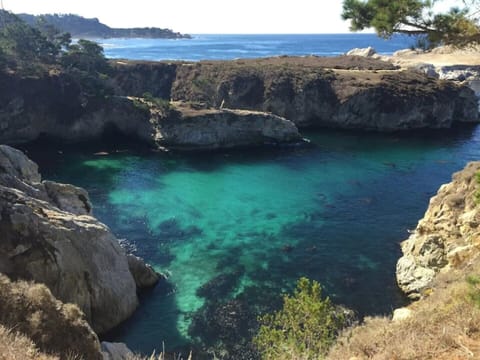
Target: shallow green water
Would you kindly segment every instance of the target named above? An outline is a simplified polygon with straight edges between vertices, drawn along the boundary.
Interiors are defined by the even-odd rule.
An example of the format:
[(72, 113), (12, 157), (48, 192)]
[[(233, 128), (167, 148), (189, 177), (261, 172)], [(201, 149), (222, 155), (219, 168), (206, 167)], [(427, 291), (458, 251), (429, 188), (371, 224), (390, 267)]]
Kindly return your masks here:
[[(194, 339), (205, 342), (204, 335), (189, 329), (192, 320), (204, 304), (216, 304), (235, 297), (244, 299), (256, 309), (268, 309), (281, 292), (290, 290), (301, 275), (320, 280), (334, 301), (348, 306), (363, 314), (386, 313), (405, 301), (395, 286), (395, 263), (400, 254), (399, 243), (408, 236), (407, 229), (413, 229), (439, 185), (449, 181), (452, 172), (460, 169), (470, 160), (480, 159), (480, 132), (478, 128), (411, 136), (326, 132), (305, 134), (313, 142), (308, 146), (192, 154), (166, 154), (132, 150), (105, 156), (95, 156), (91, 148), (58, 154), (47, 151), (31, 150), (31, 156), (39, 162), (46, 177), (82, 186), (89, 189), (96, 216), (109, 225), (116, 234), (159, 270), (168, 274), (170, 286), (162, 285), (144, 295), (142, 305), (133, 318), (109, 336), (110, 340), (125, 341), (132, 348), (146, 353), (165, 344), (170, 349), (186, 346)], [(221, 274), (228, 276), (224, 286), (217, 292), (207, 291), (203, 298), (196, 293), (199, 288)]]

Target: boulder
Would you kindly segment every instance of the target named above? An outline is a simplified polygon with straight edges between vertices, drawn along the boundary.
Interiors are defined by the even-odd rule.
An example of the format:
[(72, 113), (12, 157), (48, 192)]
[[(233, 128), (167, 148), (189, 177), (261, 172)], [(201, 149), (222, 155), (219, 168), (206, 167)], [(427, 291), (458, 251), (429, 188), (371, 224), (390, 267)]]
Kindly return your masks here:
[(377, 54), (376, 50), (372, 47), (369, 47), (365, 48), (355, 48), (351, 50), (346, 53), (347, 56), (356, 56), (367, 57), (371, 57), (376, 54)]
[(440, 75), (437, 72), (436, 68), (433, 64), (423, 63), (419, 63), (421, 64), (416, 64), (409, 68), (412, 70), (417, 71), (423, 73), (429, 77), (438, 79)]
[[(0, 145), (0, 271), (13, 279), (26, 279), (45, 284), (56, 298), (64, 302), (77, 304), (85, 314), (88, 321), (96, 332), (102, 333), (117, 325), (129, 317), (138, 305), (135, 280), (130, 270), (127, 256), (117, 240), (108, 227), (91, 216), (91, 206), (86, 191), (74, 186), (42, 181), (35, 164), (19, 151), (4, 145)], [(140, 272), (141, 264), (136, 263), (136, 272)], [(148, 273), (149, 268), (145, 268), (143, 272)]]
[(161, 275), (154, 270), (150, 265), (145, 264), (144, 260), (134, 255), (130, 254), (127, 257), (129, 269), (133, 276), (137, 287), (137, 289), (142, 289), (149, 288), (157, 284), (161, 277)]
[(420, 298), (439, 272), (443, 272), (462, 265), (477, 255), (480, 248), (480, 207), (477, 203), (480, 186), (479, 182), (480, 162), (473, 162), (468, 164), (464, 170), (454, 174), (453, 181), (440, 187), (437, 195), (432, 198), (424, 216), (419, 222), (415, 230), (406, 241), (402, 242), (402, 249), (403, 255), (397, 263), (396, 276), (399, 287), (412, 299)]
[(410, 309), (406, 308), (399, 308), (394, 310), (392, 320), (393, 321), (395, 322), (402, 321), (411, 317), (412, 316), (412, 312)]
[(134, 354), (124, 343), (120, 343), (102, 342), (101, 347), (103, 358), (103, 360), (130, 360), (134, 359)]

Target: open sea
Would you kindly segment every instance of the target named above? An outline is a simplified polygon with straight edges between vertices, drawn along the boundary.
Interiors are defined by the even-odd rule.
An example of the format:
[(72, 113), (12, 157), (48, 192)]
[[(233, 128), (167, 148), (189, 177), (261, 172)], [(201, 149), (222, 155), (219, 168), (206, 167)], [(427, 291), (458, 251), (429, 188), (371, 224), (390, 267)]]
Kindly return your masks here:
[[(406, 303), (395, 282), (395, 264), (400, 255), (400, 242), (408, 237), (408, 230), (414, 228), (440, 185), (449, 181), (453, 172), (462, 169), (468, 161), (480, 159), (480, 127), (471, 126), (458, 129), (410, 134), (381, 134), (322, 130), (303, 132), (304, 136), (312, 142), (308, 145), (192, 153), (170, 153), (154, 152), (137, 145), (88, 145), (72, 148), (57, 146), (31, 149), (29, 155), (38, 162), (45, 178), (74, 184), (88, 189), (94, 206), (94, 214), (109, 226), (128, 247), (169, 277), (167, 282), (142, 295), (141, 305), (132, 318), (106, 336), (107, 340), (126, 342), (131, 349), (147, 354), (165, 345), (166, 350), (187, 352), (192, 347), (197, 358), (208, 350), (221, 348), (219, 339), (231, 347), (254, 334), (256, 315), (277, 308), (281, 301), (281, 294), (292, 290), (297, 279), (302, 276), (318, 280), (335, 303), (346, 305), (361, 315), (386, 314)], [(398, 37), (386, 42), (371, 35), (200, 35), (190, 40), (156, 40), (116, 39), (102, 40), (108, 57), (151, 60), (172, 59), (198, 60), (283, 55), (339, 55), (355, 47), (374, 46), (380, 53), (389, 53), (409, 46), (409, 39)], [(106, 157), (93, 155), (100, 150), (111, 151)]]
[(370, 46), (374, 47), (379, 54), (391, 54), (398, 50), (408, 48), (416, 42), (410, 37), (398, 35), (389, 40), (382, 39), (374, 34), (345, 34), (261, 35), (193, 35), (193, 39), (96, 39), (104, 48), (107, 57), (143, 60), (189, 60), (193, 61), (204, 60), (220, 60), (240, 58), (253, 58), (285, 55), (298, 56), (314, 55), (321, 56), (334, 56), (341, 55), (355, 47), (362, 48)]

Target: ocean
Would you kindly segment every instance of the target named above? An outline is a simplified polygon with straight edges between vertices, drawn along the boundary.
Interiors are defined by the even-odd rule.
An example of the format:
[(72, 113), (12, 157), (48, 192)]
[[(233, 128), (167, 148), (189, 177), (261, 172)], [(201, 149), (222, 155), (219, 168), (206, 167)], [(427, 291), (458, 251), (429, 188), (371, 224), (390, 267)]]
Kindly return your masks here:
[(104, 48), (106, 56), (110, 58), (118, 58), (144, 60), (188, 60), (192, 61), (207, 60), (225, 60), (239, 58), (251, 58), (287, 55), (294, 56), (306, 56), (310, 55), (325, 56), (333, 56), (342, 55), (354, 47), (362, 48), (370, 46), (374, 47), (379, 54), (391, 54), (398, 50), (408, 48), (415, 43), (414, 38), (398, 35), (388, 40), (380, 38), (374, 34), (357, 34), (353, 33), (348, 34), (257, 35), (193, 35), (193, 39), (181, 39), (177, 40), (163, 39), (96, 39)]

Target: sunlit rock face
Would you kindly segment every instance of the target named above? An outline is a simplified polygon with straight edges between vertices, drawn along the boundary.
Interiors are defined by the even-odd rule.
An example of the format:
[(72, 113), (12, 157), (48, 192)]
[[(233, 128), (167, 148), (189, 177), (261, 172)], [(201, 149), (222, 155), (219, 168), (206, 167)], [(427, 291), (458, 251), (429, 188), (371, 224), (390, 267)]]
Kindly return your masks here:
[[(41, 180), (37, 165), (19, 151), (7, 146), (0, 145), (0, 271), (13, 279), (21, 279), (32, 280), (47, 285), (54, 295), (62, 301), (77, 304), (85, 314), (89, 322), (97, 332), (103, 332), (115, 326), (130, 316), (137, 306), (137, 285), (129, 267), (127, 256), (108, 227), (100, 222), (92, 216), (92, 209), (87, 191), (67, 184), (62, 184)], [(148, 275), (144, 282), (150, 286), (156, 283), (151, 270), (137, 258), (135, 269), (144, 268), (144, 274)]]
[(470, 162), (463, 171), (454, 174), (452, 182), (443, 185), (432, 199), (425, 215), (419, 222), (416, 229), (407, 240), (402, 243), (403, 256), (399, 260), (397, 264), (397, 281), (401, 289), (411, 298), (419, 298), (435, 277), (438, 272), (447, 271), (451, 268), (459, 266), (478, 255), (480, 244), (480, 207), (478, 203), (480, 162)]

